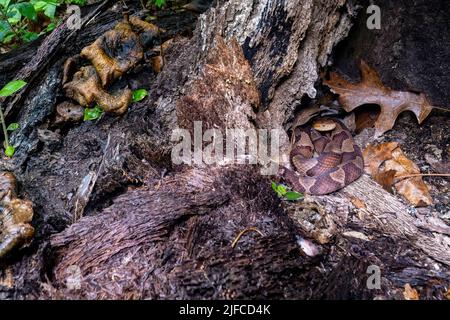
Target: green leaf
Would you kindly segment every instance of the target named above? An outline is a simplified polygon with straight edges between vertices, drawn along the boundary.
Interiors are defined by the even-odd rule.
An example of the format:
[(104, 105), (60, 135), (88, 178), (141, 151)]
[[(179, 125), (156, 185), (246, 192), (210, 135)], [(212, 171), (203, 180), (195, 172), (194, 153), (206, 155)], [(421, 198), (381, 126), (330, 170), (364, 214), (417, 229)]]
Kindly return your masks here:
[(34, 7), (36, 12), (39, 12), (44, 11), (48, 4), (46, 1), (31, 1), (31, 3), (32, 3)]
[(2, 6), (4, 8), (8, 8), (9, 4), (10, 4), (10, 0), (0, 0), (0, 6)]
[(87, 0), (66, 0), (65, 2), (68, 4), (75, 4), (80, 6), (84, 6), (87, 2)]
[(277, 187), (279, 195), (283, 196), (286, 195), (287, 191), (286, 187), (282, 185), (278, 185), (278, 187)]
[(294, 201), (298, 200), (304, 196), (302, 194), (297, 192), (290, 191), (285, 194), (285, 198), (289, 201)]
[(98, 119), (103, 113), (103, 110), (98, 106), (93, 107), (95, 108), (85, 108), (84, 113), (84, 121), (89, 121)]
[(10, 6), (7, 12), (7, 14), (8, 22), (11, 24), (16, 24), (20, 22), (22, 18), (22, 15), (17, 7), (14, 5), (15, 6)]
[(137, 102), (143, 100), (148, 94), (147, 90), (143, 89), (138, 89), (134, 91), (133, 90), (133, 94), (132, 98), (133, 102)]
[(161, 8), (165, 5), (166, 1), (167, 0), (154, 0), (155, 5), (159, 8)]
[(35, 9), (33, 5), (27, 2), (21, 2), (16, 5), (16, 7), (22, 15), (32, 21), (36, 21), (37, 19), (37, 14)]
[(8, 125), (7, 130), (10, 131), (14, 131), (18, 129), (19, 127), (19, 123), (12, 123)]
[(271, 184), (272, 188), (276, 193), (277, 191), (277, 184), (276, 183), (272, 181)]
[(55, 14), (57, 6), (53, 4), (50, 4), (45, 8), (44, 13), (45, 15), (51, 19), (53, 19), (55, 16)]
[(0, 23), (0, 42), (4, 42), (6, 43), (5, 39), (12, 33), (13, 33), (11, 29), (9, 24), (5, 21), (1, 20)]
[(6, 84), (0, 91), (0, 97), (6, 97), (11, 95), (15, 93), (21, 89), (27, 84), (25, 81), (21, 80), (15, 80)]
[(53, 22), (51, 23), (46, 27), (45, 32), (49, 32), (53, 31), (56, 27), (57, 26), (56, 23)]
[(15, 35), (12, 31), (10, 33), (6, 34), (6, 35), (3, 40), (3, 43), (9, 43), (14, 39)]
[(29, 32), (27, 31), (22, 34), (21, 39), (26, 42), (30, 42), (38, 38), (39, 36), (39, 34), (35, 32)]
[(13, 146), (9, 145), (8, 145), (5, 150), (5, 155), (11, 158), (12, 158), (15, 152), (15, 148)]

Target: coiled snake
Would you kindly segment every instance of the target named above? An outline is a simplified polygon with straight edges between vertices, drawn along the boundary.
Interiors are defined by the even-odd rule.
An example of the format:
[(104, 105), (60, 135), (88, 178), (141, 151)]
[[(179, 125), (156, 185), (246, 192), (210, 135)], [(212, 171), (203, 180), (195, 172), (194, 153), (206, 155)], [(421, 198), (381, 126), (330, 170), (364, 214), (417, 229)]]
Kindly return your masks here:
[(281, 176), (286, 180), (295, 191), (305, 193), (316, 195), (323, 195), (328, 194), (343, 188), (359, 178), (364, 173), (364, 163), (360, 147), (354, 141), (351, 134), (344, 124), (337, 120), (333, 120), (336, 125), (331, 133), (323, 135), (312, 127), (304, 128), (295, 128), (294, 133), (295, 137), (290, 156), (291, 161), (296, 171), (283, 167), (280, 171)]

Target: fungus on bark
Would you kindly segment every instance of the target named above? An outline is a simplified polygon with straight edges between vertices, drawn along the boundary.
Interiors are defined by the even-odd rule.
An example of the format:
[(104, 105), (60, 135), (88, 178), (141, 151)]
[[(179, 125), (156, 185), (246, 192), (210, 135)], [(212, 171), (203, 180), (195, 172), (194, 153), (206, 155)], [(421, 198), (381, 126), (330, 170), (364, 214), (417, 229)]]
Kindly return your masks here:
[(15, 248), (19, 248), (31, 240), (34, 234), (34, 229), (30, 224), (33, 217), (33, 210), (31, 201), (17, 198), (17, 185), (15, 177), (11, 172), (2, 172), (0, 175), (0, 259), (1, 259)]
[(125, 113), (132, 99), (132, 94), (131, 90), (127, 88), (110, 93), (106, 92), (101, 85), (100, 79), (94, 67), (92, 66), (84, 66), (86, 67), (81, 67), (79, 71), (75, 73), (72, 81), (64, 85), (66, 96), (76, 101), (82, 106), (87, 106), (92, 104), (95, 102), (106, 112), (114, 113), (119, 115)]

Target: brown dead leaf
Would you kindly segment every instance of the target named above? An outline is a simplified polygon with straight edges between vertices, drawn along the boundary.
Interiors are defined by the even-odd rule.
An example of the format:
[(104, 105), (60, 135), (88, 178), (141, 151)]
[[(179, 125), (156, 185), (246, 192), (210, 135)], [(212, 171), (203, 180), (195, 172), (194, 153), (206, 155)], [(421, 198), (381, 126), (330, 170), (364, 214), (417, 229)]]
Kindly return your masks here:
[(365, 165), (365, 171), (371, 175), (374, 179), (387, 190), (391, 191), (392, 186), (414, 206), (425, 206), (433, 204), (428, 188), (420, 176), (401, 179), (403, 176), (414, 174), (420, 174), (420, 169), (414, 162), (407, 158), (396, 142), (388, 142), (374, 146), (370, 145), (363, 150), (363, 154)]
[(420, 299), (418, 291), (416, 289), (412, 288), (410, 284), (409, 283), (405, 285), (403, 294), (405, 299), (408, 300), (418, 300)]
[(397, 171), (393, 170), (388, 170), (386, 171), (380, 171), (373, 177), (375, 181), (381, 185), (385, 190), (392, 193), (392, 188), (394, 184), (394, 180), (397, 173)]
[(381, 165), (387, 160), (392, 158), (392, 151), (398, 147), (398, 143), (394, 142), (389, 142), (381, 144), (375, 146), (369, 145), (364, 149), (363, 154), (365, 166), (365, 171), (373, 177), (378, 173)]
[(377, 72), (369, 66), (363, 61), (361, 61), (361, 82), (357, 84), (351, 83), (340, 76), (336, 73), (331, 73), (330, 80), (325, 80), (324, 83), (329, 86), (334, 93), (339, 94), (340, 101), (346, 111), (349, 112), (362, 105), (367, 104), (375, 104), (380, 106), (381, 112), (375, 123), (375, 136), (377, 137), (381, 135), (385, 132), (392, 129), (399, 114), (404, 111), (412, 111), (417, 117), (419, 124), (427, 117), (433, 108), (428, 101), (424, 94), (417, 94), (412, 92), (396, 91), (384, 86)]
[[(415, 206), (425, 206), (433, 204), (428, 188), (422, 179), (422, 177), (413, 177), (398, 181), (395, 185), (396, 190), (406, 198), (409, 202)], [(414, 162), (407, 158), (401, 149), (397, 148), (392, 153), (393, 159), (385, 161), (385, 170), (395, 170), (396, 172), (395, 177), (399, 177), (411, 174), (420, 174), (420, 169)]]
[(444, 294), (447, 300), (450, 300), (450, 287), (445, 294)]

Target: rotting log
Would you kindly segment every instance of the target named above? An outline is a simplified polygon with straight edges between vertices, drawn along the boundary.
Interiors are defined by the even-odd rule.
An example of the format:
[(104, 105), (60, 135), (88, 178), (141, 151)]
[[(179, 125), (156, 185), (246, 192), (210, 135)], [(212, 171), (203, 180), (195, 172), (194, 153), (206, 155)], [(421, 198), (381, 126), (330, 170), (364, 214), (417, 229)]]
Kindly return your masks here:
[[(102, 298), (278, 298), (282, 299), (335, 298), (400, 298), (404, 284), (411, 280), (427, 289), (425, 298), (436, 297), (450, 277), (447, 269), (448, 255), (442, 253), (443, 245), (416, 226), (406, 212), (409, 208), (366, 177), (335, 195), (324, 197), (308, 197), (305, 202), (282, 207), (270, 187), (270, 179), (251, 166), (192, 168), (172, 166), (170, 159), (172, 129), (181, 126), (191, 130), (193, 121), (204, 120), (209, 127), (280, 128), (289, 120), (305, 95), (314, 96), (319, 69), (327, 64), (332, 48), (344, 38), (350, 27), (354, 9), (345, 0), (251, 1), (223, 1), (200, 17), (192, 39), (177, 38), (165, 56), (166, 66), (161, 73), (146, 80), (151, 96), (136, 104), (123, 118), (105, 117), (97, 123), (87, 122), (60, 130), (53, 129), (49, 120), (61, 89), (59, 83), (62, 61), (50, 68), (41, 82), (23, 94), (23, 108), (17, 117), (24, 126), (11, 138), (20, 143), (16, 161), (1, 163), (3, 169), (13, 170), (21, 183), (21, 192), (35, 203), (37, 237), (31, 247), (18, 253), (7, 262), (0, 276), (12, 278), (12, 285), (4, 289), (0, 285), (0, 296), (21, 298), (66, 297), (95, 299)], [(73, 223), (75, 193), (84, 179), (94, 171), (96, 182), (79, 220)], [(327, 225), (319, 239), (299, 222), (298, 210), (317, 217)], [(382, 290), (370, 290), (367, 286), (367, 268), (372, 264), (382, 269)], [(249, 227), (257, 228), (263, 235), (247, 232), (232, 249), (231, 244), (238, 234)], [(305, 239), (319, 250), (312, 256), (306, 255), (300, 244)], [(389, 201), (378, 208), (379, 200), (363, 194), (368, 189)], [(366, 209), (356, 208), (349, 203), (354, 197), (367, 202)], [(81, 287), (67, 287), (67, 279), (76, 273)], [(46, 140), (38, 130), (46, 130), (57, 133)], [(69, 56), (79, 52), (73, 48), (64, 53)], [(436, 264), (435, 272), (429, 271), (428, 264)], [(359, 210), (360, 216), (369, 219), (353, 219)], [(311, 201), (317, 204), (316, 209), (307, 206)]]

